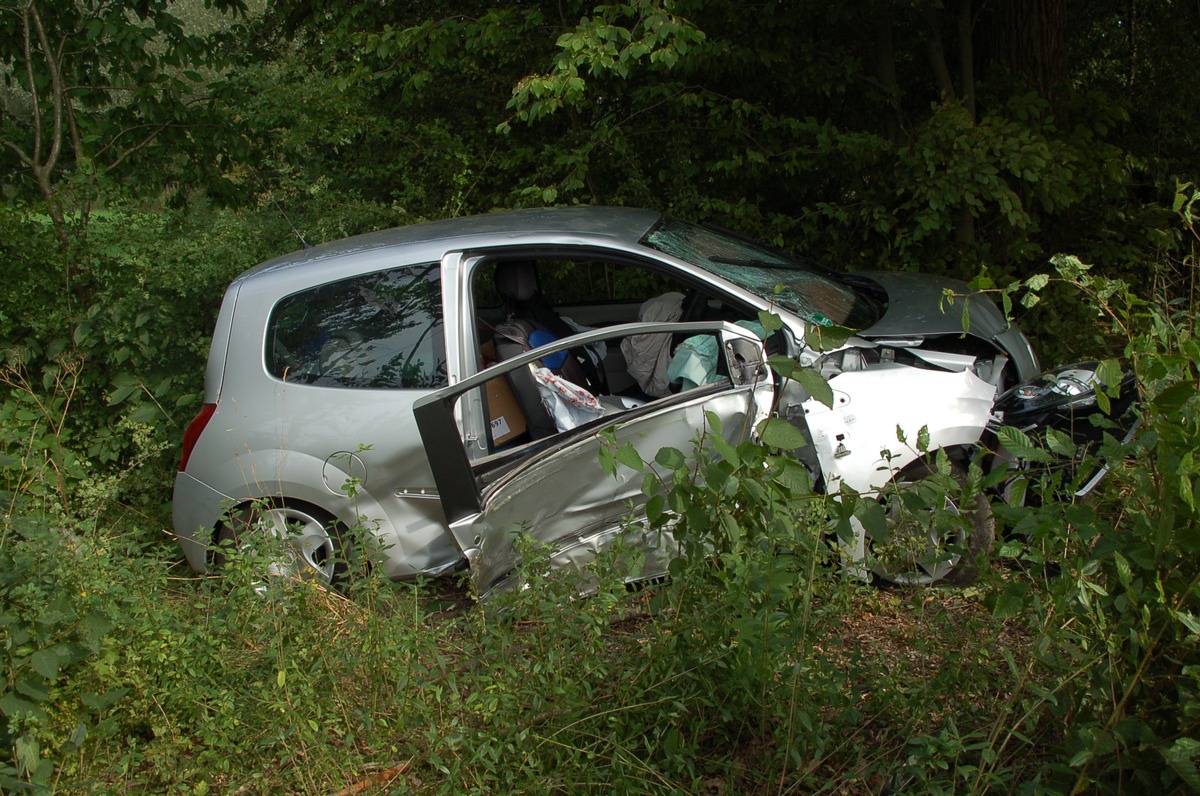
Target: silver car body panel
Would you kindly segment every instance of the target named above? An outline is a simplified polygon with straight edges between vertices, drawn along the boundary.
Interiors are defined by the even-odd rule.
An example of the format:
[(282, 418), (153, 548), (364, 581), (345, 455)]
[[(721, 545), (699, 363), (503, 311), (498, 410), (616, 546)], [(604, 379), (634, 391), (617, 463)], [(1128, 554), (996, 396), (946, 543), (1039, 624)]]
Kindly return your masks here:
[[(191, 566), (203, 572), (210, 536), (226, 510), (249, 501), (279, 499), (307, 503), (332, 515), (344, 526), (363, 525), (379, 537), (385, 574), (397, 578), (442, 571), (462, 560), (453, 533), (469, 542), (472, 526), (489, 533), (522, 520), (546, 528), (564, 560), (581, 561), (610, 532), (631, 484), (598, 483), (581, 475), (595, 473), (595, 442), (573, 441), (554, 457), (562, 464), (557, 472), (537, 463), (488, 494), (476, 520), (446, 516), (432, 466), (443, 454), (422, 444), (413, 409), (431, 400), (431, 389), (345, 389), (283, 381), (267, 372), (264, 349), (270, 310), (288, 295), (342, 279), (406, 265), (440, 264), (447, 383), (453, 388), (474, 377), (480, 352), (474, 313), (473, 275), (488, 258), (517, 255), (592, 256), (663, 272), (712, 293), (748, 312), (773, 311), (772, 302), (687, 262), (638, 242), (662, 216), (651, 211), (587, 207), (509, 212), (429, 223), (374, 233), (289, 254), (248, 270), (230, 285), (219, 314), (205, 377), (205, 402), (217, 406), (176, 481), (173, 524)], [(975, 442), (986, 426), (986, 384), (969, 372), (948, 373), (935, 366), (928, 370), (912, 368), (837, 375), (832, 385), (848, 402), (827, 411), (787, 385), (783, 402), (809, 409), (819, 461), (828, 479), (866, 488), (878, 486), (886, 471), (879, 451), (893, 448), (893, 465), (913, 453), (896, 445), (895, 428), (899, 419), (913, 446), (920, 426), (930, 426), (930, 448)], [(765, 409), (763, 383), (750, 390), (744, 386), (632, 414), (619, 428), (649, 460), (663, 443), (688, 451), (688, 438), (702, 427), (705, 408), (732, 419), (742, 414), (749, 428)], [(472, 447), (462, 453), (468, 462), (487, 462), (487, 418), (480, 398), (468, 396), (453, 408), (456, 431)], [(799, 316), (779, 310), (784, 326), (782, 352), (809, 366), (822, 356), (804, 346), (808, 326)], [(887, 315), (890, 332), (917, 339), (923, 330), (908, 328), (894, 302)], [(1029, 348), (1020, 331), (1012, 327), (994, 336), (999, 344)], [(853, 435), (849, 455), (836, 456), (838, 433)], [(349, 492), (339, 489), (339, 472), (356, 483)], [(913, 281), (913, 295), (929, 293), (929, 283)], [(533, 506), (547, 495), (554, 513)]]
[[(277, 496), (310, 504), (330, 512), (346, 528), (362, 524), (373, 530), (380, 547), (386, 551), (384, 571), (389, 577), (408, 577), (455, 562), (459, 553), (445, 533), (440, 504), (426, 498), (437, 491), (412, 420), (412, 404), (422, 391), (346, 390), (274, 382), (274, 389), (261, 404), (252, 398), (221, 401), (193, 456), (187, 472), (178, 474), (176, 494), (189, 494), (191, 481), (206, 484), (206, 490), (223, 496), (216, 502), (201, 499), (175, 500), (176, 529), (213, 529), (226, 509), (250, 501)], [(337, 482), (336, 470), (344, 472), (343, 482), (353, 475), (362, 479), (355, 494), (332, 494), (325, 484)], [(355, 452), (366, 472), (352, 473), (338, 452), (361, 443), (371, 448)], [(187, 548), (206, 547), (207, 534), (191, 534)], [(207, 454), (208, 450), (233, 451), (232, 456), (221, 459)], [(204, 558), (197, 552), (188, 557), (194, 566)], [(372, 418), (368, 428), (357, 418)]]
[[(453, 386), (420, 399), (413, 408), (427, 449), (439, 451), (433, 467), (452, 535), (468, 560), (478, 592), (484, 595), (502, 583), (519, 563), (513, 540), (520, 531), (549, 546), (552, 565), (582, 569), (604, 545), (623, 533), (629, 516), (646, 498), (642, 493), (643, 473), (620, 466), (614, 476), (604, 472), (598, 452), (605, 443), (598, 432), (611, 428), (616, 446), (631, 444), (645, 461), (652, 461), (659, 450), (670, 445), (689, 455), (710, 411), (720, 419), (723, 438), (734, 444), (746, 439), (770, 412), (775, 392), (759, 340), (749, 331), (726, 322), (677, 324), (628, 324), (579, 335), (495, 365)], [(559, 433), (548, 445), (531, 444), (528, 454), (509, 459), (503, 473), (485, 485), (476, 473), (489, 467), (487, 459), (472, 462), (466, 452), (472, 442), (461, 439), (462, 451), (450, 451), (454, 408), (459, 397), (478, 390), (481, 385), (552, 352), (610, 338), (665, 332), (686, 333), (719, 332), (732, 379), (664, 398), (598, 420), (582, 428)], [(673, 545), (669, 534), (648, 534), (633, 525), (631, 542), (646, 555), (641, 570), (628, 574), (632, 580), (663, 575)]]
[(218, 316), (205, 372), (205, 402), (216, 403), (219, 399), (224, 378), (225, 368), (231, 342), (231, 328), (236, 311), (237, 299), (241, 286), (240, 281), (236, 281), (227, 288)]
[[(282, 298), (321, 284), (399, 266), (443, 261), (442, 285), (448, 380), (453, 385), (469, 369), (461, 351), (478, 351), (472, 335), (464, 335), (457, 296), (469, 294), (469, 274), (453, 267), (465, 247), (587, 246), (632, 252), (639, 237), (660, 215), (650, 211), (582, 208), (568, 211), (518, 211), (429, 223), (379, 232), (314, 247), (271, 260), (242, 274), (229, 287), (218, 318), (205, 379), (205, 401), (218, 407), (193, 450), (186, 473), (177, 474), (172, 524), (192, 567), (206, 571), (204, 550), (223, 515), (232, 507), (262, 498), (307, 502), (332, 514), (343, 526), (368, 525), (379, 539), (385, 575), (396, 578), (439, 572), (461, 560), (437, 502), (426, 499), (437, 491), (412, 418), (411, 404), (428, 391), (372, 389), (350, 390), (284, 382), (267, 373), (263, 353), (269, 311)], [(360, 444), (371, 446), (358, 454), (367, 471), (355, 495), (332, 496), (324, 487), (326, 462), (335, 454)]]

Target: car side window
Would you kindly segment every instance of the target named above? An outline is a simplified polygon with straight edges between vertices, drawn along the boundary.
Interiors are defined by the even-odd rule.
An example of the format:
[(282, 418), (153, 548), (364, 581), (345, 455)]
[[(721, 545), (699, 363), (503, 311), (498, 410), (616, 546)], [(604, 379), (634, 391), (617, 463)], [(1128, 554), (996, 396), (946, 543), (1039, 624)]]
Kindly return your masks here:
[(434, 389), (448, 384), (438, 263), (396, 268), (335, 281), (294, 294), (277, 303), (270, 316), (265, 357), (270, 374), (285, 381), (323, 386), (364, 389), (381, 388)]

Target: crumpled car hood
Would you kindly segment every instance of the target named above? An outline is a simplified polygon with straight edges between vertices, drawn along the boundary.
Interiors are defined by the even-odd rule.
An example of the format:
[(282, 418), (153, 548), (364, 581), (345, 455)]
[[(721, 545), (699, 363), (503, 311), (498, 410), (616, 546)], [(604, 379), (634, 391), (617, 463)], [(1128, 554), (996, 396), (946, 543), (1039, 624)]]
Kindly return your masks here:
[[(942, 298), (946, 288), (961, 296), (971, 291), (962, 281), (914, 273), (886, 272), (862, 274), (883, 287), (888, 297), (887, 311), (877, 323), (860, 333), (863, 338), (918, 335), (925, 336), (963, 333), (963, 298), (957, 298), (952, 306)], [(977, 296), (967, 302), (970, 334), (989, 340), (996, 338), (1011, 326), (997, 306), (989, 298)]]
[[(1007, 320), (1002, 312), (988, 296), (976, 293), (964, 299), (972, 291), (961, 281), (914, 273), (874, 272), (857, 277), (887, 292), (887, 308), (882, 318), (872, 326), (858, 333), (863, 339), (961, 337), (964, 332), (964, 306), (967, 310), (968, 335), (986, 341), (1007, 355), (1016, 370), (1017, 379), (1022, 382), (1036, 378), (1040, 372), (1036, 355), (1022, 331)], [(943, 296), (947, 288), (955, 294), (954, 304), (950, 304)]]

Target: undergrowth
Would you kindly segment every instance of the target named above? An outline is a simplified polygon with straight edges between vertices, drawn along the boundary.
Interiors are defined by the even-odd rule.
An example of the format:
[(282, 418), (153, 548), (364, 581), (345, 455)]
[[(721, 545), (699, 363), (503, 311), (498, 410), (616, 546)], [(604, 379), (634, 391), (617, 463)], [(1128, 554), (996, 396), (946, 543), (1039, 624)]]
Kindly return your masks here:
[[(253, 554), (230, 554), (223, 578), (193, 578), (145, 514), (114, 509), (160, 457), (159, 442), (132, 419), (122, 428), (125, 472), (91, 475), (81, 447), (66, 435), (74, 385), (68, 365), (37, 380), (11, 367), (0, 422), (0, 635), (4, 664), (0, 696), (0, 790), (17, 793), (747, 793), (1107, 793), (1200, 790), (1200, 621), (1196, 492), (1200, 484), (1200, 353), (1193, 302), (1147, 302), (1065, 257), (1052, 278), (1074, 286), (1126, 344), (1125, 359), (1136, 371), (1144, 427), (1129, 443), (1107, 436), (1094, 461), (1113, 468), (1100, 496), (1068, 501), (1055, 477), (1032, 476), (1027, 491), (1043, 500), (992, 507), (1002, 527), (994, 565), (970, 590), (877, 590), (841, 573), (830, 537), (839, 509), (811, 491), (800, 465), (767, 445), (715, 445), (702, 457), (665, 449), (650, 463), (617, 452), (609, 464), (644, 469), (651, 527), (669, 521), (680, 546), (670, 582), (631, 592), (622, 585), (622, 550), (611, 549), (592, 566), (593, 594), (582, 599), (576, 580), (549, 567), (549, 552), (523, 539), (518, 587), (476, 606), (464, 584), (392, 584), (366, 574), (341, 595), (307, 582), (275, 582), (264, 592)], [(1187, 230), (1195, 230), (1196, 194), (1184, 191), (1178, 207)]]

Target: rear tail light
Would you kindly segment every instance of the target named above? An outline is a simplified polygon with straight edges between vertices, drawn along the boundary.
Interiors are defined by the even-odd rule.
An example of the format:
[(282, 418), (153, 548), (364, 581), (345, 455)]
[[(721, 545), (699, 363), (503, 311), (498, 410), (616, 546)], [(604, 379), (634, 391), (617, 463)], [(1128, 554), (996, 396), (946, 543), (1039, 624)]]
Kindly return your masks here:
[(199, 438), (215, 411), (216, 403), (205, 403), (199, 412), (191, 422), (184, 434), (181, 457), (178, 469), (181, 473), (185, 471), (191, 454)]

